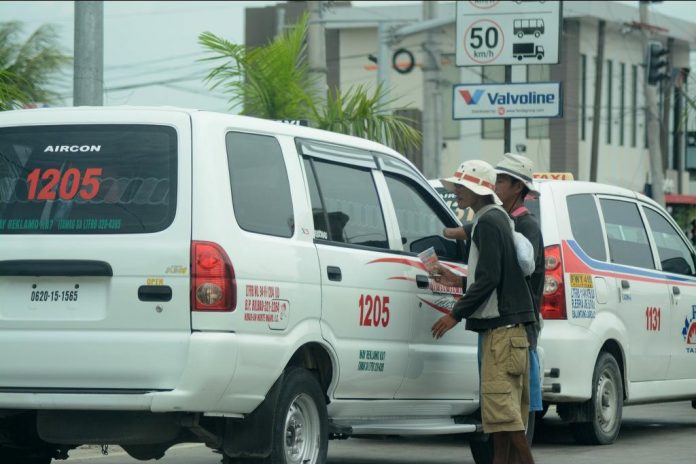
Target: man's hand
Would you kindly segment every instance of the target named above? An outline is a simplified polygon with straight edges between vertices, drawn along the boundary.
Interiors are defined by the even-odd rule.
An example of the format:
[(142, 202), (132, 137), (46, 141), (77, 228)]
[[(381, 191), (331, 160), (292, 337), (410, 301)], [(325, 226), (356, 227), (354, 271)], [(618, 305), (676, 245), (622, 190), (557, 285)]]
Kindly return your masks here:
[(463, 288), (463, 277), (455, 274), (449, 269), (440, 263), (435, 273), (430, 274), (430, 277), (438, 283), (447, 287), (454, 287)]
[(434, 325), (432, 326), (431, 331), (434, 338), (437, 339), (441, 338), (444, 334), (454, 327), (458, 322), (455, 318), (450, 315), (445, 315), (436, 321)]

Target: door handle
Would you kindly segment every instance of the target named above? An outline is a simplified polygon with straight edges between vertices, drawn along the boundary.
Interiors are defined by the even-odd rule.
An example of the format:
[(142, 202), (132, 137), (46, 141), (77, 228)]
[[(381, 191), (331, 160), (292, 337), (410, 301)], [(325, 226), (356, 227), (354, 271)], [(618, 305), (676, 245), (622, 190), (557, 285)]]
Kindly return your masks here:
[(621, 287), (623, 290), (627, 290), (630, 288), (630, 284), (629, 281), (625, 280), (621, 280)]
[(339, 267), (335, 266), (327, 266), (327, 275), (329, 280), (334, 281), (340, 282), (342, 279), (342, 275), (341, 270)]
[(418, 288), (420, 288), (424, 289), (429, 288), (430, 284), (430, 281), (428, 277), (424, 275), (416, 275), (416, 283)]
[(147, 302), (158, 301), (164, 301), (162, 302), (170, 301), (172, 297), (172, 290), (170, 286), (160, 285), (143, 285), (138, 288), (138, 296), (139, 300)]

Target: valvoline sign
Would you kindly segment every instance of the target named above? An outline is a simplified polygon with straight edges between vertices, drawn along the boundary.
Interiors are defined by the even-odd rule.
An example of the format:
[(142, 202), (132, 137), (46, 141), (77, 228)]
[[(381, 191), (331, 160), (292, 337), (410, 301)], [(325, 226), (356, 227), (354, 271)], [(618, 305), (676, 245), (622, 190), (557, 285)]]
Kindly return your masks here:
[(453, 119), (526, 118), (555, 118), (561, 116), (561, 82), (535, 82), (533, 83), (498, 84), (458, 84), (453, 87)]

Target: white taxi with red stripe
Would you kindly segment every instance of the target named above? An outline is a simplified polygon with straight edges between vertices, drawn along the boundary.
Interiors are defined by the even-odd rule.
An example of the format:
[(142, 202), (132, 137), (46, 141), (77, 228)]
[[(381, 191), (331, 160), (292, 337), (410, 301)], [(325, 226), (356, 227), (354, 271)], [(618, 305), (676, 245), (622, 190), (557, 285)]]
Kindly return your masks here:
[(436, 342), (429, 333), (433, 322), (450, 309), (462, 290), (432, 285), (417, 253), (433, 246), (443, 264), (465, 275), (463, 244), (440, 237), (443, 228), (458, 225), (457, 219), (411, 162), (385, 146), (354, 137), (251, 118), (172, 108), (92, 108), (82, 107), (0, 112), (0, 437), (0, 462), (43, 464), (81, 444), (119, 443), (131, 456), (142, 460), (160, 458), (173, 443), (199, 441), (222, 453), (226, 463), (254, 456), (262, 462), (324, 464), (328, 439), (360, 434), (428, 434), (478, 431), (479, 386), (475, 336), (460, 325)]
[(544, 399), (547, 404), (555, 404), (559, 415), (568, 422), (577, 441), (590, 444), (612, 443), (619, 433), (623, 405), (696, 399), (696, 303), (696, 257), (689, 242), (671, 217), (652, 200), (640, 194), (612, 186), (586, 182), (543, 182), (537, 182), (541, 196), (531, 204), (539, 213), (546, 250), (546, 278), (542, 308), (544, 323), (539, 345), (544, 348), (547, 371)]

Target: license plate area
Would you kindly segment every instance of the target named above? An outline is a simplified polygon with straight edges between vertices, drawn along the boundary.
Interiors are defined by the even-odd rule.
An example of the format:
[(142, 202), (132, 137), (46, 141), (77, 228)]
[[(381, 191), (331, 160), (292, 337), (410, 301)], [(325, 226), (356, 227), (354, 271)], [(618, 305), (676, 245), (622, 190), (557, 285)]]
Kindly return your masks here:
[(72, 285), (65, 286), (65, 285), (53, 287), (41, 288), (36, 283), (31, 285), (31, 290), (29, 300), (30, 303), (44, 303), (48, 304), (77, 302), (79, 298), (79, 282)]
[(29, 321), (42, 320), (87, 320), (91, 321), (103, 319), (106, 313), (106, 295), (108, 288), (104, 278), (94, 277), (11, 277), (0, 280), (0, 317), (4, 320), (25, 320)]

